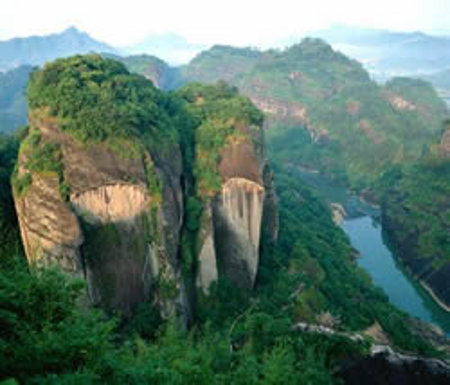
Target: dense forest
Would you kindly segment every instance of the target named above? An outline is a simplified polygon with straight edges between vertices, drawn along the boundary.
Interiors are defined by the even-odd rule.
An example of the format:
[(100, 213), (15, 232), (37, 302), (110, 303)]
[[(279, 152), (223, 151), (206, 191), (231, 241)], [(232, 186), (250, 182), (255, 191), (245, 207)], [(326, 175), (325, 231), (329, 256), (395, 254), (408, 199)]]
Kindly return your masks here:
[[(390, 305), (385, 294), (373, 286), (369, 277), (354, 264), (351, 245), (343, 231), (332, 222), (329, 208), (315, 196), (291, 170), (274, 158), (273, 163), (280, 218), (278, 243), (263, 242), (255, 290), (239, 289), (224, 277), (220, 277), (207, 296), (200, 295), (193, 323), (189, 329), (181, 328), (177, 317), (162, 320), (149, 303), (141, 303), (128, 318), (106, 313), (85, 305), (85, 282), (53, 267), (28, 266), (24, 259), (11, 193), (10, 179), (13, 174), (20, 140), (31, 170), (46, 170), (57, 160), (36, 135), (28, 135), (26, 142), (23, 131), (16, 136), (0, 136), (1, 178), (1, 212), (0, 327), (0, 371), (2, 379), (11, 379), (11, 383), (193, 383), (246, 383), (282, 384), (301, 383), (328, 384), (337, 382), (339, 366), (345, 361), (368, 354), (372, 338), (363, 332), (375, 322), (379, 323), (393, 345), (402, 350), (429, 356), (442, 355), (432, 345), (421, 337), (407, 315)], [(239, 95), (236, 89), (223, 84), (215, 86), (189, 85), (170, 94), (161, 93), (142, 77), (130, 74), (121, 64), (94, 56), (58, 61), (47, 67), (47, 71), (34, 73), (28, 92), (30, 106), (40, 112), (46, 106), (53, 106), (49, 113), (61, 119), (62, 129), (87, 146), (120, 138), (135, 141), (136, 146), (155, 146), (155, 142), (146, 138), (159, 135), (182, 144), (184, 168), (191, 170), (192, 186), (187, 210), (190, 220), (187, 229), (195, 234), (199, 209), (195, 200), (217, 188), (217, 176), (214, 172), (214, 165), (226, 133), (232, 130), (231, 118), (250, 124), (262, 124), (262, 115), (247, 99)], [(333, 328), (333, 333), (310, 333), (296, 326), (303, 323)], [(183, 262), (189, 273), (193, 256), (184, 250)], [(69, 91), (75, 75), (79, 86), (75, 94)], [(193, 153), (207, 153), (197, 164)], [(163, 110), (172, 111), (173, 121), (163, 114)], [(192, 249), (186, 232), (187, 247)]]
[[(42, 71), (24, 67), (0, 75), (0, 133), (25, 124), (26, 104), (21, 94), (31, 73), (26, 95), (31, 123), (12, 134), (0, 135), (0, 382), (36, 384), (158, 383), (169, 384), (342, 384), (342, 368), (371, 354), (371, 347), (381, 342), (369, 330), (377, 327), (393, 349), (410, 354), (441, 358), (446, 354), (423, 333), (430, 329), (390, 304), (387, 296), (355, 262), (355, 252), (343, 230), (333, 222), (329, 206), (313, 193), (298, 176), (299, 165), (319, 171), (357, 191), (365, 191), (382, 203), (384, 227), (392, 229), (390, 241), (402, 259), (418, 258), (416, 275), (425, 280), (449, 267), (447, 162), (437, 149), (446, 108), (428, 83), (399, 77), (382, 86), (373, 82), (360, 64), (345, 57), (320, 40), (308, 39), (288, 49), (264, 51), (218, 46), (202, 53), (187, 66), (173, 69), (159, 59), (145, 55), (124, 58), (94, 55), (76, 56), (46, 64)], [(64, 148), (37, 129), (39, 121), (58, 122), (58, 129), (84, 151), (105, 148), (124, 164), (144, 164), (143, 183), (153, 199), (148, 208), (150, 218), (157, 217), (167, 189), (160, 170), (175, 168), (179, 148), (182, 172), (183, 216), (180, 234), (180, 271), (191, 306), (188, 323), (176, 312), (164, 315), (157, 310), (159, 297), (178, 288), (171, 282), (158, 282), (163, 289), (132, 307), (128, 315), (102, 304), (88, 305), (86, 280), (55, 266), (28, 265), (23, 248), (14, 200), (25, 198), (38, 178), (56, 178), (59, 198), (67, 207), (71, 207), (71, 184), (63, 162)], [(254, 289), (241, 288), (222, 273), (206, 294), (197, 287), (199, 237), (206, 208), (221, 191), (223, 180), (219, 168), (222, 152), (231, 143), (249, 143), (268, 159), (267, 168), (273, 171), (279, 218), (278, 239), (274, 244), (262, 225), (258, 270)], [(83, 221), (88, 258), (100, 262), (121, 243), (113, 226), (94, 227)], [(438, 280), (438, 293), (445, 297), (447, 281), (444, 273)], [(139, 177), (128, 175), (127, 183), (140, 183)], [(260, 136), (254, 134), (262, 126), (270, 128)], [(159, 231), (146, 223), (155, 239)]]

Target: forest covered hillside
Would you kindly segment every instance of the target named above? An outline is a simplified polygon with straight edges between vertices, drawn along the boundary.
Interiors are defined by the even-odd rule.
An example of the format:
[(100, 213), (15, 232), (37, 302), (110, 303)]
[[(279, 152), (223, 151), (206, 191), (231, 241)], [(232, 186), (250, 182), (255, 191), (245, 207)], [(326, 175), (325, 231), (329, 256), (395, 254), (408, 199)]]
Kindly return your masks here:
[(383, 87), (373, 82), (360, 64), (335, 51), (325, 42), (315, 39), (306, 39), (299, 44), (282, 51), (271, 50), (263, 52), (247, 49), (216, 47), (201, 54), (180, 70), (185, 79), (210, 82), (224, 79), (235, 85), (267, 114), (270, 134), (285, 137), (288, 144), (296, 143), (298, 152), (286, 154), (289, 161), (318, 170), (355, 188), (369, 187), (391, 164), (405, 163), (420, 157), (423, 146), (436, 141), (440, 136), (443, 121), (447, 113), (445, 104), (428, 83), (405, 79), (394, 79)]
[[(1, 378), (27, 383), (237, 383), (299, 383), (330, 384), (345, 378), (349, 363), (370, 355), (370, 346), (381, 341), (369, 331), (376, 327), (395, 349), (424, 356), (443, 357), (446, 353), (422, 334), (426, 328), (390, 304), (387, 297), (354, 262), (352, 247), (342, 230), (333, 223), (328, 206), (315, 196), (285, 164), (267, 156), (262, 129), (263, 115), (248, 99), (223, 82), (213, 86), (191, 84), (169, 94), (158, 90), (144, 77), (130, 74), (121, 63), (96, 56), (80, 56), (57, 61), (34, 73), (28, 91), (31, 118), (29, 128), (16, 137), (0, 136), (2, 167), (1, 226), (2, 236), (0, 282)], [(131, 193), (143, 206), (130, 207), (136, 213), (123, 222), (120, 203)], [(425, 370), (425, 381), (444, 384), (448, 377), (442, 369)], [(80, 230), (85, 236), (69, 246), (63, 241)], [(390, 368), (415, 377), (414, 365)], [(255, 243), (255, 224), (262, 217), (260, 242)], [(216, 262), (216, 275), (205, 290), (205, 279), (211, 279), (211, 266)], [(20, 219), (18, 225), (12, 205), (13, 195)], [(19, 226), (25, 241), (25, 251), (20, 247)], [(58, 220), (67, 220), (72, 226), (60, 226)], [(42, 200), (57, 201), (57, 205), (45, 205)], [(81, 253), (71, 253), (81, 241)], [(138, 266), (148, 260), (149, 271)], [(79, 306), (92, 301), (99, 307)], [(37, 226), (47, 227), (46, 238)], [(227, 239), (227, 248), (216, 242)], [(24, 251), (31, 265), (24, 264)], [(134, 283), (130, 287), (120, 284), (125, 281)], [(233, 205), (241, 200), (243, 208)], [(78, 222), (83, 225), (72, 233)]]

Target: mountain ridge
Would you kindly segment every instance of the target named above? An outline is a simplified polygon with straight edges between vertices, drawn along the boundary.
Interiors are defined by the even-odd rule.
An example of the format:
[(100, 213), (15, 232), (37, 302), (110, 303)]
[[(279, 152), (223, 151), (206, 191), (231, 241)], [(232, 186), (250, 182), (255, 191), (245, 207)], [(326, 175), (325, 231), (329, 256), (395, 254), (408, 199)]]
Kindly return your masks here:
[(41, 65), (48, 61), (61, 57), (71, 56), (75, 54), (83, 54), (91, 52), (108, 52), (115, 53), (118, 51), (111, 46), (96, 40), (86, 33), (72, 26), (59, 33), (54, 33), (47, 35), (35, 35), (27, 37), (21, 37), (0, 41), (0, 71), (5, 71), (25, 64), (32, 65)]

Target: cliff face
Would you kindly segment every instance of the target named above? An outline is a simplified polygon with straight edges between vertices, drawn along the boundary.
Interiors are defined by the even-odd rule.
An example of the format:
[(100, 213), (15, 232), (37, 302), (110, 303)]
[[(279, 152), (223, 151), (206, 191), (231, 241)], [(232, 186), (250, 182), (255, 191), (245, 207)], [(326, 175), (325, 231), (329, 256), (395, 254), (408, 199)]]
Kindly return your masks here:
[(79, 251), (79, 247), (83, 241), (82, 233), (76, 216), (60, 198), (58, 188), (58, 177), (53, 175), (47, 176), (34, 175), (32, 184), (24, 197), (15, 196), (15, 204), (21, 231), (22, 240), (27, 257), (30, 263), (43, 264), (56, 263), (68, 272), (80, 274), (82, 267)]
[(138, 303), (145, 302), (155, 304), (163, 318), (176, 312), (186, 322), (190, 321), (194, 282), (207, 293), (212, 283), (225, 276), (240, 288), (253, 288), (257, 274), (262, 231), (269, 242), (275, 242), (278, 225), (276, 203), (271, 174), (265, 158), (262, 115), (249, 100), (239, 95), (235, 89), (224, 84), (213, 86), (191, 85), (177, 95), (165, 95), (143, 77), (130, 74), (120, 63), (94, 56), (64, 59), (47, 65), (31, 77), (28, 91), (30, 110), (28, 135), (21, 144), (18, 167), (12, 180), (17, 211), (28, 261), (41, 265), (58, 264), (68, 272), (85, 278), (91, 303), (129, 316)]
[(262, 131), (260, 127), (252, 126), (238, 129), (246, 139), (236, 140), (229, 140), (226, 146), (221, 151), (218, 169), (222, 183), (220, 189), (214, 196), (207, 200), (200, 233), (200, 245), (198, 283), (206, 293), (210, 285), (221, 273), (238, 286), (244, 288), (253, 288), (258, 268), (263, 214), (272, 211), (266, 222), (270, 238), (274, 241), (278, 229), (275, 197), (272, 186), (272, 180), (269, 176), (266, 161), (264, 156)]
[[(30, 262), (45, 264), (55, 261), (69, 271), (86, 277), (90, 297), (93, 303), (128, 314), (136, 303), (147, 300), (151, 294), (156, 296), (163, 312), (169, 312), (175, 303), (184, 304), (183, 290), (179, 272), (180, 268), (177, 254), (183, 207), (182, 194), (179, 182), (181, 171), (181, 155), (177, 147), (172, 148), (170, 160), (155, 156), (153, 161), (148, 151), (143, 157), (122, 158), (106, 143), (84, 146), (58, 128), (58, 120), (45, 117), (38, 119), (30, 115), (30, 132), (40, 132), (40, 146), (52, 144), (60, 147), (64, 183), (71, 189), (66, 202), (60, 194), (61, 177), (55, 174), (31, 171), (27, 166), (27, 148), (20, 152), (19, 167), (21, 173), (30, 173), (32, 181), (27, 191), (20, 196), (16, 195), (16, 206), (27, 256)], [(150, 191), (147, 182), (149, 171), (160, 181), (161, 187), (157, 194)], [(162, 286), (171, 288), (165, 294), (160, 291)]]

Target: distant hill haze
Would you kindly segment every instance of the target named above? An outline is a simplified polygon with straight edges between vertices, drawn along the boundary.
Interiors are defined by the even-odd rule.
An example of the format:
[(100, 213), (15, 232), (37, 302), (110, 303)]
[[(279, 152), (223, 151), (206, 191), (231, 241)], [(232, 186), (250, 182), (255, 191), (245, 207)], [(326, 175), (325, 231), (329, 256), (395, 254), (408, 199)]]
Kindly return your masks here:
[(94, 39), (84, 32), (80, 31), (74, 27), (70, 27), (62, 32), (44, 36), (33, 36), (22, 38), (16, 38), (9, 40), (0, 42), (0, 71), (6, 71), (20, 66), (25, 64), (30, 65), (41, 65), (48, 61), (61, 57), (71, 56), (75, 54), (83, 54), (93, 52), (101, 53), (105, 52), (114, 53), (118, 52), (115, 48)]
[(378, 76), (389, 77), (402, 75), (413, 75), (436, 72), (449, 68), (450, 64), (450, 36), (434, 36), (419, 32), (394, 32), (383, 30), (354, 28), (348, 27), (337, 27), (316, 32), (312, 35), (322, 38), (347, 55), (363, 63), (368, 70)]
[(125, 53), (133, 55), (148, 54), (156, 56), (172, 65), (178, 65), (187, 63), (199, 53), (209, 47), (202, 44), (197, 44), (191, 43), (183, 37), (172, 33), (168, 33), (149, 36), (140, 42), (134, 45), (126, 47), (122, 49)]
[(28, 65), (23, 65), (4, 73), (0, 73), (0, 132), (11, 132), (20, 127), (26, 124), (27, 116), (27, 110), (26, 101), (24, 96), (30, 72), (33, 70), (33, 67)]

